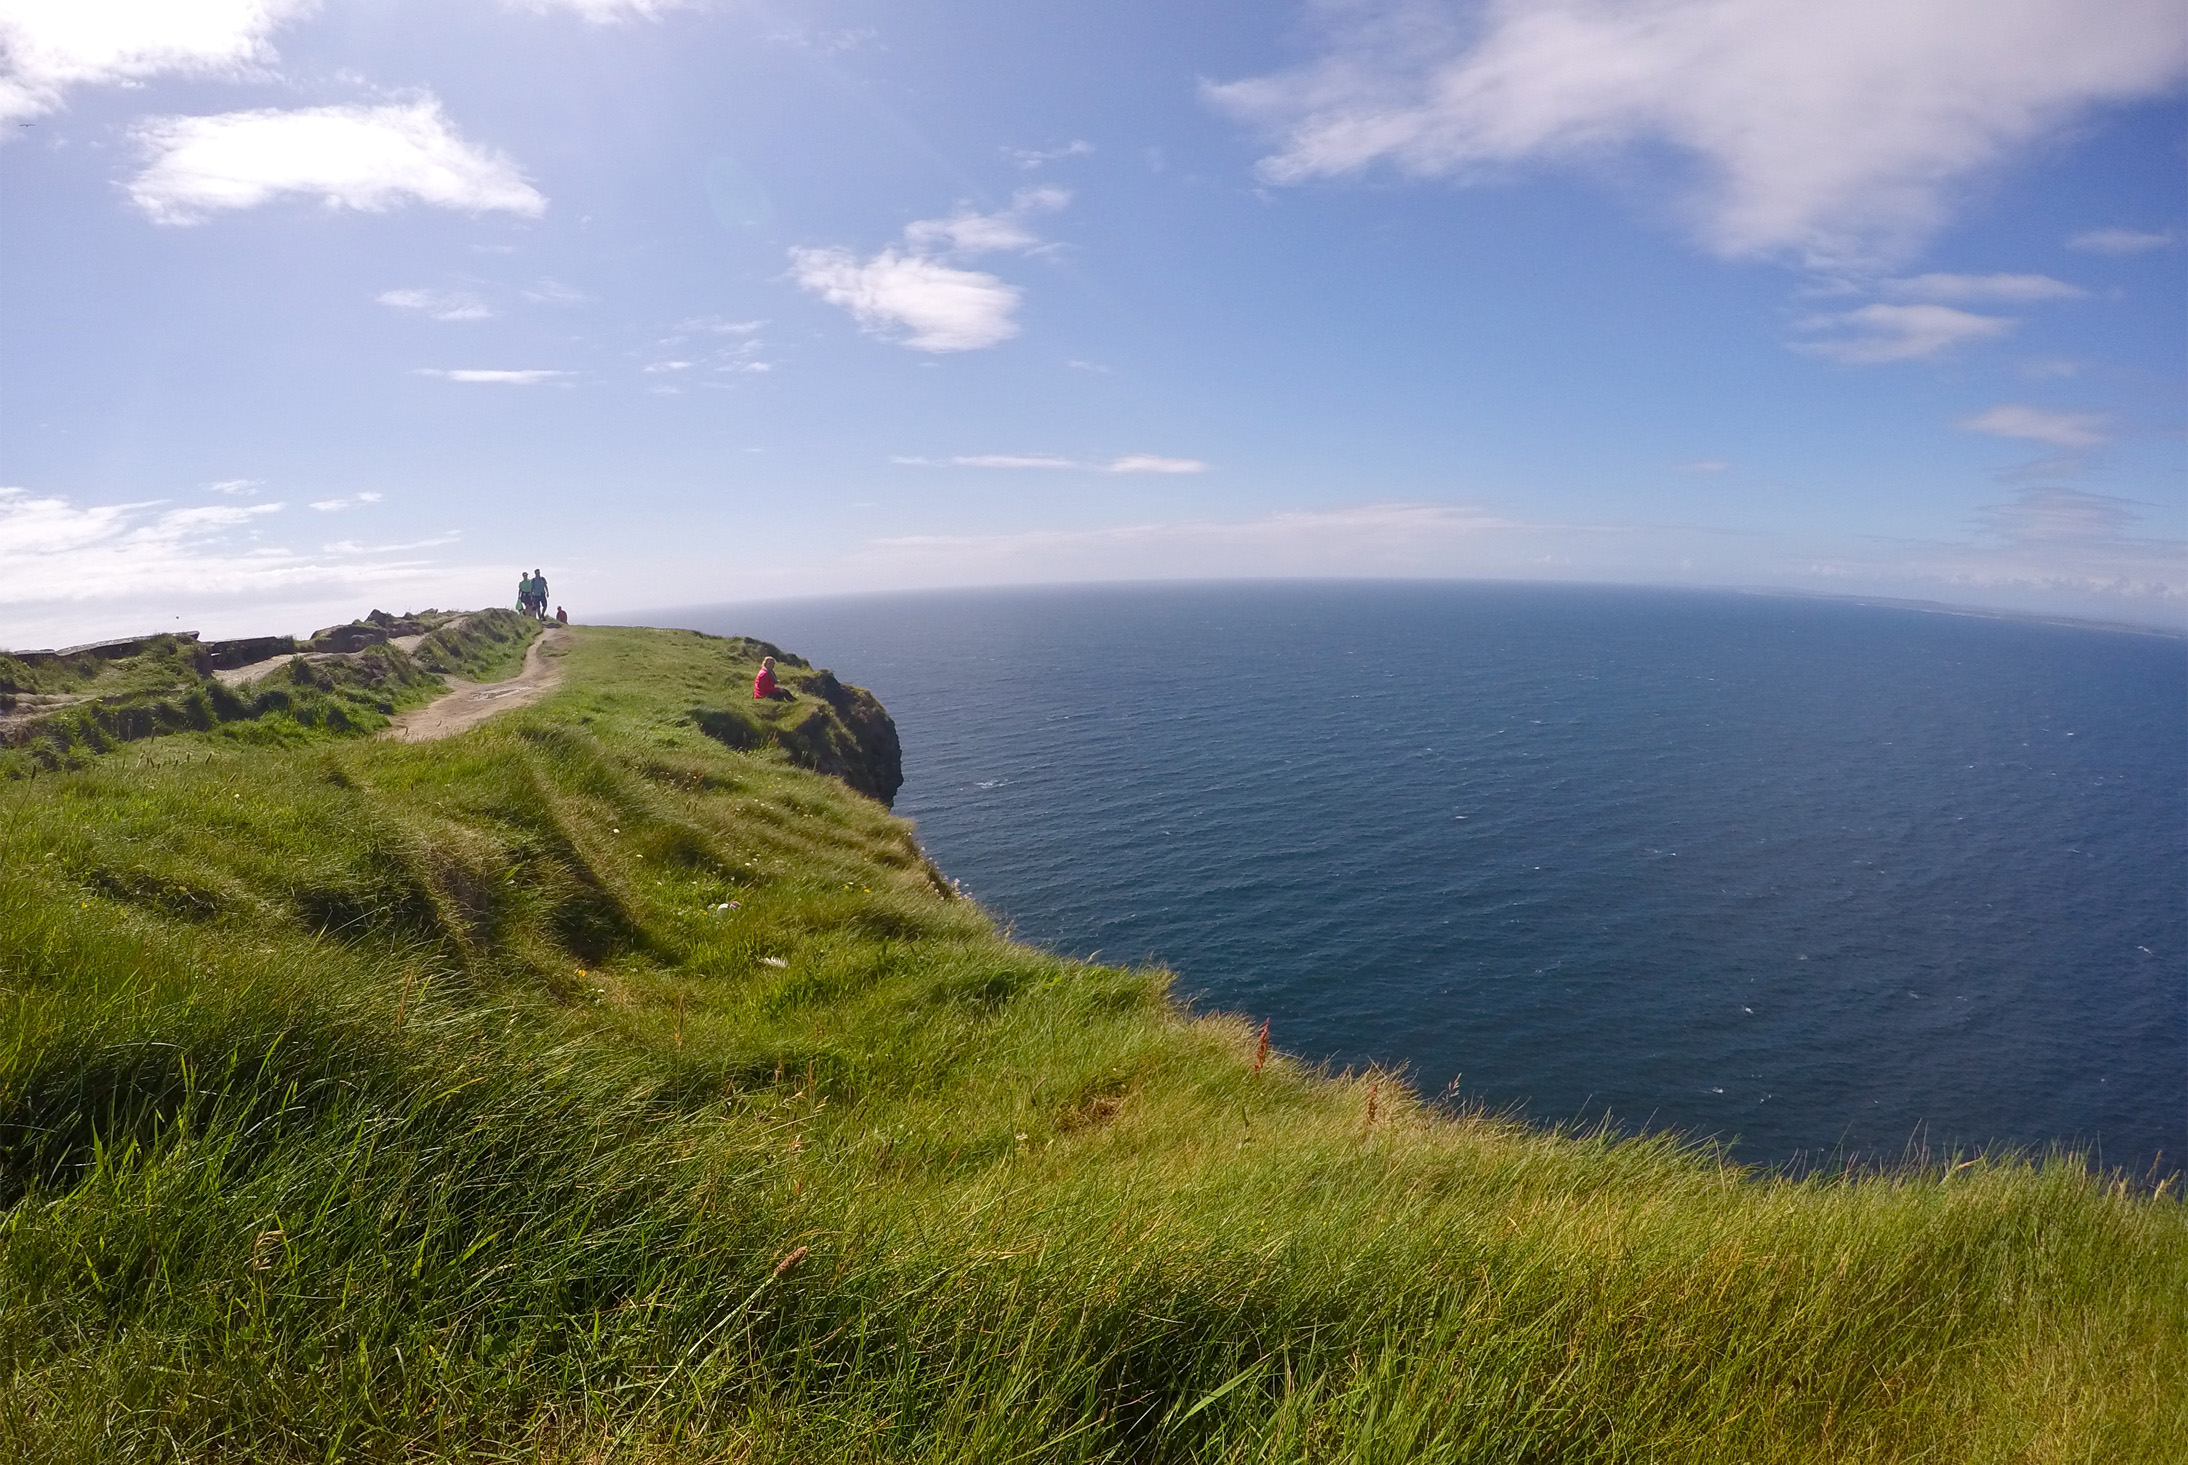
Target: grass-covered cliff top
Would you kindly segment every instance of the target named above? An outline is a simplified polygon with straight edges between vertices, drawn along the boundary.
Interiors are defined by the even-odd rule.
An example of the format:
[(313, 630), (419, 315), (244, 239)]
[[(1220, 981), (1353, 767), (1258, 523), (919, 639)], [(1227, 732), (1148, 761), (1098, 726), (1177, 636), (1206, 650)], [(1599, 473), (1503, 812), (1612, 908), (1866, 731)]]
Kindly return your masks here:
[(584, 629), (563, 643), (559, 691), (444, 741), (226, 737), (220, 725), (129, 744), (0, 789), (0, 1457), (23, 1460), (1086, 1461), (2163, 1461), (2188, 1434), (2188, 1221), (2181, 1204), (2063, 1164), (1972, 1163), (1861, 1178), (1773, 1179), (1661, 1142), (1562, 1136), (1427, 1108), (1388, 1075), (1327, 1076), (1266, 1053), (1247, 1020), (1192, 1017), (1167, 1000), (1162, 974), (1077, 963), (1010, 943), (924, 859), (907, 826), (815, 765), (871, 785), (893, 767), (893, 731), (864, 695), (791, 666), (796, 703), (751, 702), (752, 644), (663, 631)]
[(127, 742), (184, 733), (218, 732), (227, 741), (262, 746), (379, 731), (397, 714), (447, 692), (449, 678), (488, 679), (514, 672), (540, 627), (514, 611), (500, 609), (466, 613), (431, 611), (400, 618), (381, 612), (302, 640), (283, 635), (201, 644), (193, 634), (157, 634), (68, 651), (0, 652), (0, 780), (75, 766)]

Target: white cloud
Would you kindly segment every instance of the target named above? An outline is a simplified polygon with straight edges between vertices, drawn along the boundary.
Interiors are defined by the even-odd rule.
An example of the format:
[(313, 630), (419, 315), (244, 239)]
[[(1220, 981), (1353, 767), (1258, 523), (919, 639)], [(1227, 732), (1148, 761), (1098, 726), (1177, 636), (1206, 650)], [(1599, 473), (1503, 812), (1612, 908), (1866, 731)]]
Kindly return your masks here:
[(267, 65), (275, 58), (267, 39), (282, 23), (316, 9), (316, 0), (9, 0), (0, 7), (0, 121), (14, 122), (44, 114), (61, 106), (71, 86), (135, 84), (162, 74), (237, 76)]
[(288, 193), (319, 197), (328, 207), (380, 212), (413, 201), (477, 213), (496, 210), (536, 217), (547, 204), (503, 154), (465, 142), (452, 130), (438, 102), (430, 98), (405, 104), (252, 111), (200, 117), (153, 118), (136, 128), (135, 138), (151, 157), (148, 166), (128, 183), (131, 198), (156, 222), (194, 224), (218, 210), (251, 208)]
[(701, 332), (745, 336), (754, 335), (768, 323), (764, 320), (729, 321), (719, 317), (703, 316), (689, 318), (678, 323), (672, 328), (679, 333)]
[(474, 604), (499, 598), (502, 570), (439, 564), (409, 553), (432, 543), (378, 546), (340, 545), (312, 555), (265, 540), (284, 507), (278, 503), (177, 508), (158, 502), (79, 506), (62, 497), (37, 494), (20, 487), (0, 487), (0, 637), (17, 646), (79, 642), (101, 635), (180, 626), (223, 635), (310, 628), (359, 613), (359, 601), (415, 596), (405, 604)]
[(2104, 417), (2098, 414), (2054, 411), (2025, 405), (2005, 404), (1961, 420), (1957, 425), (1965, 430), (2003, 437), (2041, 442), (2064, 448), (2085, 448), (2099, 445), (2107, 440)]
[(219, 481), (206, 485), (207, 491), (228, 496), (254, 496), (262, 490), (264, 485), (260, 481), (240, 478)]
[(1882, 282), (1881, 292), (1897, 298), (1934, 301), (2031, 303), (2043, 301), (2086, 298), (2088, 292), (2080, 287), (2039, 274), (2000, 274), (1976, 275), (1929, 273)]
[(418, 288), (386, 290), (375, 298), (379, 303), (400, 309), (416, 311), (441, 321), (474, 321), (492, 318), (494, 312), (480, 296), (468, 291), (446, 291)]
[(2067, 241), (2069, 247), (2086, 252), (2119, 256), (2138, 254), (2171, 247), (2179, 238), (2173, 231), (2155, 232), (2123, 228), (2102, 228), (2077, 234)]
[(1081, 139), (1053, 149), (1044, 150), (1030, 149), (1007, 149), (1008, 154), (1021, 168), (1032, 170), (1051, 162), (1069, 158), (1092, 155), (1097, 150), (1092, 143)]
[(904, 457), (892, 460), (901, 464), (927, 466), (948, 466), (1011, 470), (1022, 469), (1045, 470), (1068, 470), (1080, 468), (1081, 464), (1059, 456), (988, 454), (955, 456), (941, 461)]
[(1980, 534), (1967, 542), (1871, 544), (1866, 553), (1811, 565), (1810, 573), (1844, 587), (1848, 581), (1865, 580), (1898, 595), (1913, 590), (2023, 609), (2188, 624), (2188, 543), (2136, 533), (2142, 506), (2125, 499), (2057, 486), (2025, 489), (2009, 502), (1979, 509)]
[(679, 372), (689, 369), (697, 363), (690, 360), (680, 359), (656, 361), (643, 367), (642, 371), (649, 374), (659, 374)]
[(1084, 528), (1045, 528), (995, 533), (898, 535), (876, 539), (854, 559), (862, 571), (886, 580), (923, 578), (988, 580), (1000, 572), (1014, 579), (1056, 580), (1218, 575), (1448, 573), (1455, 548), (1506, 532), (1536, 529), (1475, 507), (1432, 503), (1391, 503), (1339, 508), (1280, 511), (1245, 520), (1158, 521)]
[(1845, 364), (1870, 365), (1933, 357), (1965, 343), (1996, 338), (2009, 332), (2016, 323), (2010, 319), (1980, 315), (1937, 304), (1871, 304), (1846, 313), (1812, 317), (1801, 325), (1811, 331), (1839, 331), (1840, 335), (1797, 344), (1796, 349)]
[(506, 8), (537, 13), (560, 10), (570, 12), (593, 24), (611, 24), (627, 20), (656, 19), (672, 10), (699, 8), (705, 0), (502, 0)]
[(561, 370), (535, 369), (458, 369), (416, 368), (415, 374), (438, 378), (458, 383), (521, 386), (539, 385), (571, 377), (573, 373)]
[(552, 279), (542, 279), (535, 285), (521, 292), (524, 298), (531, 303), (570, 306), (589, 302), (591, 297), (574, 288)]
[(2098, 106), (2162, 94), (2188, 75), (2188, 13), (2174, 0), (1549, 0), (1492, 0), (1479, 10), (1438, 0), (1324, 0), (1330, 40), (1323, 58), (1294, 71), (1207, 88), (1215, 104), (1267, 128), (1278, 141), (1261, 174), (1285, 184), (1388, 165), (1405, 174), (1474, 183), (1531, 162), (1600, 163), (1666, 144), (1698, 167), (1683, 203), (1703, 244), (1726, 257), (1790, 254), (1814, 263), (1845, 265), (1900, 256), (1941, 225), (1970, 179)]
[(947, 252), (967, 255), (1031, 249), (1041, 241), (1018, 218), (1008, 213), (987, 215), (965, 212), (943, 219), (915, 221), (905, 231), (907, 241), (913, 250), (924, 253)]
[(954, 456), (941, 460), (908, 456), (895, 457), (890, 461), (905, 466), (941, 466), (1015, 470), (1062, 470), (1117, 473), (1191, 474), (1207, 471), (1210, 465), (1199, 460), (1148, 455), (1125, 455), (1106, 462), (1084, 461), (1050, 455), (983, 454)]
[(1024, 292), (990, 274), (943, 261), (999, 252), (1029, 252), (1047, 247), (1027, 224), (1029, 216), (1061, 210), (1071, 202), (1071, 191), (1050, 184), (1018, 190), (1009, 209), (988, 215), (966, 210), (945, 218), (913, 221), (904, 231), (905, 248), (890, 247), (865, 260), (842, 248), (793, 248), (792, 277), (801, 287), (850, 312), (865, 330), (914, 349), (939, 353), (986, 348), (1019, 334), (1015, 316)]
[(2103, 541), (2119, 542), (2131, 538), (2131, 528), (2141, 518), (2133, 501), (2070, 488), (2050, 487), (2025, 490), (2013, 503), (1986, 507), (1980, 513), (1994, 531), (2007, 540), (2021, 544)]
[(247, 574), (289, 558), (286, 552), (229, 547), (216, 550), (234, 531), (282, 511), (282, 503), (169, 509), (154, 501), (78, 508), (63, 498), (34, 496), (22, 487), (0, 487), (0, 603), (82, 599), (140, 588), (181, 586), (196, 572)]
[(1107, 465), (1105, 471), (1123, 474), (1193, 474), (1207, 471), (1210, 465), (1199, 460), (1148, 455), (1128, 455), (1114, 460)]
[(1031, 215), (1056, 212), (1068, 206), (1072, 196), (1070, 190), (1050, 184), (1017, 190), (1011, 208), (987, 215), (965, 209), (947, 218), (916, 221), (906, 227), (905, 238), (912, 250), (921, 254), (948, 253), (968, 256), (996, 252), (1023, 252), (1036, 249), (1043, 243), (1027, 224)]
[(345, 511), (356, 506), (373, 504), (382, 501), (383, 495), (377, 492), (362, 492), (353, 496), (310, 502), (309, 507), (317, 511), (329, 513)]
[(912, 349), (938, 353), (982, 349), (1014, 337), (1020, 329), (1013, 318), (1022, 298), (1022, 291), (987, 273), (956, 268), (890, 247), (864, 262), (844, 249), (792, 249), (793, 276), (800, 286), (850, 313), (865, 331), (893, 339)]
[(322, 546), (323, 553), (351, 555), (397, 553), (437, 547), (459, 541), (462, 537), (459, 531), (452, 531), (418, 540), (395, 544), (371, 545), (351, 540), (332, 542)]

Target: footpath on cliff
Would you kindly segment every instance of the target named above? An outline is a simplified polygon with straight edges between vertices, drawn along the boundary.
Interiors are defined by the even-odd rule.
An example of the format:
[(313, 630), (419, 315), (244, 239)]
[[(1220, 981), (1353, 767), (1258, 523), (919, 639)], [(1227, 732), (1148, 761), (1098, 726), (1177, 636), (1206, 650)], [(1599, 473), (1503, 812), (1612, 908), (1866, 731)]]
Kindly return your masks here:
[(555, 689), (562, 680), (562, 661), (571, 633), (554, 627), (543, 633), (527, 648), (522, 668), (516, 676), (497, 682), (478, 683), (452, 677), (444, 678), (451, 690), (425, 706), (396, 716), (380, 736), (398, 741), (421, 742), (443, 738), (473, 727), (495, 713), (533, 704)]

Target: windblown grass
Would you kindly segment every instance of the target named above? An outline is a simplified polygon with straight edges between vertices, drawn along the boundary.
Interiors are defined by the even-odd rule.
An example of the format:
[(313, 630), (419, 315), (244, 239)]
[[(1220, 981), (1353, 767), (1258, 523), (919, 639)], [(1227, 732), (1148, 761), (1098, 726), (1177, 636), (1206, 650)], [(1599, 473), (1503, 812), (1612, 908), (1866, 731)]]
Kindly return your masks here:
[(751, 671), (738, 646), (680, 633), (584, 631), (557, 696), (447, 742), (248, 747), (196, 733), (119, 750), (79, 770), (0, 788), (0, 1452), (22, 1460), (1451, 1461), (2161, 1461), (2188, 1435), (2188, 1229), (2177, 1196), (2140, 1193), (2073, 1160), (1985, 1159), (1881, 1175), (1788, 1179), (1747, 1173), (1671, 1141), (1554, 1134), (1424, 1106), (1390, 1075), (1325, 1076), (1262, 1048), (1255, 1025), (1178, 1010), (1160, 973), (1087, 965), (1008, 943), (928, 865), (901, 821), (773, 750), (734, 753), (700, 729), (694, 708), (737, 706)]
[(295, 656), (240, 688), (231, 688), (200, 668), (200, 649), (188, 641), (162, 636), (140, 655), (111, 662), (84, 655), (51, 667), (32, 667), (0, 655), (0, 714), (13, 709), (17, 692), (77, 694), (82, 700), (30, 720), (19, 717), (0, 727), (0, 779), (84, 766), (125, 743), (210, 730), (241, 743), (291, 745), (378, 731), (399, 711), (419, 706), (446, 691), (445, 675), (488, 681), (516, 673), (539, 626), (511, 610), (473, 612), (428, 633), (413, 654), (382, 644), (342, 656)]

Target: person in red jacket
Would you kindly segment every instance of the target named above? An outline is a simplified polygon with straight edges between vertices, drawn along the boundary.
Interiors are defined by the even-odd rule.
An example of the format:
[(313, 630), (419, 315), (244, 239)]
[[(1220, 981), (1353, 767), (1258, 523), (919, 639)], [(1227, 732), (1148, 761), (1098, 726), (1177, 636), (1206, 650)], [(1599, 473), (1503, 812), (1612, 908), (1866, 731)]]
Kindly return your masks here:
[(774, 672), (774, 657), (764, 657), (754, 680), (753, 696), (757, 700), (786, 700), (795, 695), (778, 685)]

